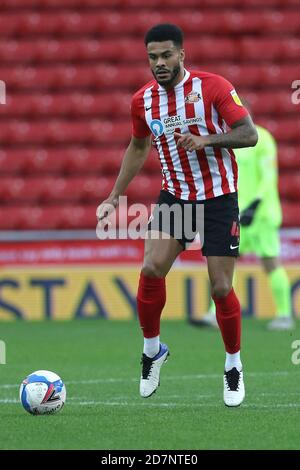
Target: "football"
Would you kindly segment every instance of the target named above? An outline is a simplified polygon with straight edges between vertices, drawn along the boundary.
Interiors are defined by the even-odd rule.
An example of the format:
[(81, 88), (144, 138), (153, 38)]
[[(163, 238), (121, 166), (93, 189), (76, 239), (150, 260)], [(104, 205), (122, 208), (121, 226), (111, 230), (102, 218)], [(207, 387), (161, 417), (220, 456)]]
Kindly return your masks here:
[(30, 374), (22, 381), (19, 394), (21, 403), (25, 410), (31, 414), (35, 415), (50, 414), (54, 414), (61, 410), (66, 400), (66, 389), (64, 384), (60, 377), (56, 373), (45, 370), (39, 370)]

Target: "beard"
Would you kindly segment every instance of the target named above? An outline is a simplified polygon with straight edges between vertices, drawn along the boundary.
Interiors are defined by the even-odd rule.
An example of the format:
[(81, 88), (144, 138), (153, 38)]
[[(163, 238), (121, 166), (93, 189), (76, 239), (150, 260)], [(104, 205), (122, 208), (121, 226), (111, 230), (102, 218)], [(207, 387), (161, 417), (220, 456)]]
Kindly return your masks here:
[(160, 79), (156, 76), (155, 72), (152, 71), (152, 73), (157, 82), (162, 86), (168, 86), (173, 84), (171, 83), (173, 83), (180, 72), (180, 65), (176, 65), (172, 71), (166, 70), (167, 72), (171, 73), (171, 74), (170, 78), (166, 79)]

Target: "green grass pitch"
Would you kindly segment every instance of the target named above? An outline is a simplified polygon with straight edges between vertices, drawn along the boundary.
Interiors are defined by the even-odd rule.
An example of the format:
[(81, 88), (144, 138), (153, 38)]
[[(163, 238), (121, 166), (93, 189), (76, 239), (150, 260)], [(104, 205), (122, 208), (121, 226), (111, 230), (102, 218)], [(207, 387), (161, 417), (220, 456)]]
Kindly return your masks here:
[[(162, 323), (162, 339), (169, 345), (171, 356), (161, 371), (161, 384), (157, 393), (148, 399), (140, 398), (138, 392), (142, 340), (137, 321), (125, 322), (92, 319), (67, 322), (20, 322), (0, 324), (0, 339), (5, 340), (7, 351), (7, 365), (0, 365), (0, 449), (158, 449), (299, 449), (300, 391), (300, 366), (292, 363), (292, 342), (300, 338), (300, 325), (292, 332), (266, 332), (263, 321), (243, 319), (243, 345), (242, 356), (245, 374), (246, 398), (242, 406), (235, 409), (225, 408), (222, 399), (222, 377), (224, 362), (223, 346), (219, 332), (190, 326), (183, 321), (166, 321)], [(24, 411), (18, 400), (19, 385), (25, 376), (37, 369), (47, 369), (58, 373), (66, 383), (67, 399), (64, 409), (55, 416), (32, 416)]]

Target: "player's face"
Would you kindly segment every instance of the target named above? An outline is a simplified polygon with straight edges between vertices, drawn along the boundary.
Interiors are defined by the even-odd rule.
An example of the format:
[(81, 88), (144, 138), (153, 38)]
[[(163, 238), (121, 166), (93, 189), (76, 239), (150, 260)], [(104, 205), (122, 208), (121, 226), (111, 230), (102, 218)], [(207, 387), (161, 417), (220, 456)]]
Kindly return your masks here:
[(148, 56), (151, 70), (157, 82), (163, 87), (173, 86), (183, 78), (181, 76), (183, 72), (184, 50), (175, 46), (173, 41), (156, 42), (152, 42), (148, 43), (147, 48)]

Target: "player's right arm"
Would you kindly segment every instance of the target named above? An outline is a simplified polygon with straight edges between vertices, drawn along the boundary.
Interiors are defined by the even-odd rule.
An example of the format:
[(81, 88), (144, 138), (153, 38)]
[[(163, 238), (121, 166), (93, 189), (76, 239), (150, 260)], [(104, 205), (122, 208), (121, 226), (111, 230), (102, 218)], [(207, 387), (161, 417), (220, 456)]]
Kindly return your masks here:
[(132, 180), (139, 172), (143, 165), (148, 155), (151, 144), (151, 137), (149, 136), (138, 138), (133, 135), (124, 156), (119, 174), (117, 178), (114, 186), (108, 198), (98, 206), (96, 213), (98, 220), (104, 222), (110, 213), (117, 207), (119, 198), (120, 195), (124, 194), (129, 184)]
[(151, 132), (145, 120), (144, 113), (144, 105), (143, 96), (139, 90), (133, 97), (131, 104), (132, 136), (130, 143), (125, 153), (122, 163), (121, 168), (113, 189), (110, 194), (109, 197), (98, 206), (96, 213), (98, 220), (106, 223), (107, 217), (117, 207), (120, 195), (124, 194), (129, 184), (138, 173), (142, 167), (148, 155), (151, 144)]

